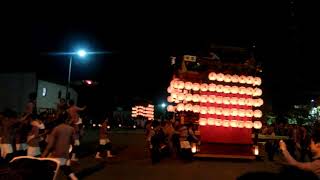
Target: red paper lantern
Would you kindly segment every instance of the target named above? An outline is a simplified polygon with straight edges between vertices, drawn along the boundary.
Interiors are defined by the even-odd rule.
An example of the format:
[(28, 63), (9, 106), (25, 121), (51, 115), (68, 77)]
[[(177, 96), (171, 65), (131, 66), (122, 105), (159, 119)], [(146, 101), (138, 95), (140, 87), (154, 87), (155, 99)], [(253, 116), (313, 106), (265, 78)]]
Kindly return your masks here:
[(236, 86), (232, 86), (230, 91), (231, 91), (232, 94), (237, 94), (239, 92), (239, 88)]
[(224, 97), (223, 100), (223, 104), (229, 105), (230, 103), (230, 97)]
[(178, 98), (178, 94), (176, 93), (171, 93), (171, 97), (174, 99), (177, 99)]
[(207, 102), (208, 98), (208, 96), (206, 95), (201, 95), (200, 100), (200, 102), (205, 103)]
[(226, 108), (225, 107), (222, 111), (222, 114), (225, 116), (229, 116), (231, 112), (230, 113), (230, 109)]
[(218, 74), (217, 75), (217, 81), (221, 82), (224, 81), (224, 74), (220, 73)]
[(255, 77), (254, 80), (254, 85), (260, 86), (262, 82), (260, 77)]
[(237, 127), (238, 123), (237, 124), (237, 120), (231, 120), (230, 122), (230, 126), (234, 128)]
[(222, 115), (222, 108), (215, 108), (215, 113), (218, 115)]
[(222, 126), (225, 127), (229, 127), (230, 125), (230, 124), (229, 120), (224, 120)]
[(183, 81), (178, 81), (178, 89), (184, 89), (184, 85), (185, 86)]
[(215, 114), (215, 107), (209, 107), (208, 110), (208, 114)]
[(246, 111), (243, 109), (239, 109), (238, 112), (238, 116), (243, 117), (245, 117)]
[(246, 77), (242, 75), (239, 77), (239, 83), (243, 84), (246, 83)]
[(261, 121), (254, 121), (253, 126), (255, 129), (261, 129), (262, 127), (262, 125)]
[(201, 91), (205, 91), (204, 92), (208, 90), (208, 84), (205, 83), (201, 84), (201, 88), (200, 86)]
[(244, 121), (237, 121), (237, 127), (239, 128), (243, 128), (244, 126)]
[(239, 104), (238, 103), (238, 98), (234, 97), (231, 97), (230, 100), (230, 104), (235, 105)]
[(193, 100), (193, 95), (191, 94), (186, 94), (185, 100), (188, 102)]
[(213, 80), (212, 81), (217, 79), (217, 74), (215, 72), (211, 72), (211, 74), (210, 72), (208, 76), (209, 80)]
[(228, 86), (224, 86), (223, 92), (227, 94), (229, 94), (231, 91), (231, 87), (227, 85)]
[(214, 95), (210, 95), (209, 97), (208, 95), (207, 102), (212, 103), (216, 102), (214, 101), (215, 97)]
[(208, 125), (207, 124), (207, 119), (205, 118), (200, 118), (199, 121), (199, 125), (204, 126)]
[(220, 119), (215, 119), (214, 123), (215, 121), (215, 126), (221, 126), (222, 124), (222, 120)]
[(226, 74), (224, 77), (224, 81), (228, 83), (232, 81), (231, 80), (232, 76), (230, 74)]
[(222, 99), (223, 101), (222, 96), (216, 96), (215, 98), (215, 102), (218, 104), (222, 104)]
[(170, 96), (168, 96), (167, 99), (168, 102), (171, 103), (173, 102), (173, 98)]
[(207, 123), (209, 125), (215, 125), (215, 120), (212, 118), (208, 118)]
[(238, 109), (234, 108), (232, 108), (231, 111), (231, 115), (234, 116), (238, 116)]
[(234, 83), (238, 83), (239, 81), (239, 76), (237, 75), (233, 75), (231, 79), (231, 82)]
[(207, 107), (202, 106), (201, 108), (200, 106), (200, 114), (207, 114)]
[(242, 95), (246, 93), (246, 88), (241, 86), (240, 88), (239, 86), (239, 92), (238, 93)]
[(246, 95), (251, 95), (249, 96), (253, 95), (254, 90), (252, 89), (254, 88), (249, 87), (247, 88), (246, 89)]
[(254, 91), (253, 96), (261, 96), (262, 94), (262, 90), (259, 88), (255, 88)]
[(184, 86), (185, 89), (187, 90), (191, 90), (193, 86), (194, 85), (190, 82), (186, 82)]
[(209, 83), (209, 88), (208, 88), (210, 92), (214, 92), (216, 89), (216, 85), (212, 83), (210, 85)]
[(179, 101), (183, 101), (185, 99), (185, 95), (183, 93), (179, 93), (178, 95), (178, 99)]
[(172, 85), (171, 87), (170, 85), (167, 89), (168, 94), (169, 93), (172, 93), (173, 91)]
[(200, 100), (200, 95), (198, 94), (193, 94), (192, 101), (195, 102), (199, 102)]
[(250, 129), (253, 127), (253, 123), (250, 121), (245, 121), (244, 123), (244, 127)]
[(224, 86), (222, 85), (217, 85), (216, 88), (216, 92), (220, 92), (219, 93), (223, 92)]
[(254, 117), (257, 118), (261, 118), (262, 116), (262, 111), (260, 110), (255, 110), (253, 113)]
[(245, 105), (245, 99), (243, 98), (239, 98), (238, 100), (238, 104), (241, 105)]
[(193, 83), (192, 88), (193, 91), (199, 91), (200, 89), (200, 84), (198, 83)]
[(181, 103), (177, 105), (177, 111), (184, 111), (185, 110), (184, 105), (185, 104)]
[(174, 106), (170, 105), (167, 106), (167, 111), (170, 112), (174, 112), (175, 109)]
[(198, 105), (194, 105), (192, 108), (193, 112), (195, 113), (199, 113), (200, 111), (200, 106)]
[(246, 79), (246, 83), (249, 84), (253, 84), (254, 82), (254, 78), (252, 76), (248, 76)]
[(193, 109), (193, 108), (192, 104), (188, 103), (189, 104), (186, 104), (184, 108), (186, 112), (187, 111), (192, 111)]
[(246, 117), (253, 117), (253, 111), (251, 109), (247, 109), (249, 110), (246, 110)]

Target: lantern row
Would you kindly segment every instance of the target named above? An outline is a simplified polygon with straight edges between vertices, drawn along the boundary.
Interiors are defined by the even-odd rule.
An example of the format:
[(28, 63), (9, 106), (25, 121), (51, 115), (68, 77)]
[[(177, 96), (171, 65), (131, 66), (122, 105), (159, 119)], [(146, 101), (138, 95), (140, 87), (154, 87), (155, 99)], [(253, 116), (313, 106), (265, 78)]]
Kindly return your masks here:
[(138, 106), (132, 107), (132, 117), (136, 117), (140, 116), (148, 118), (148, 120), (150, 120), (154, 119), (154, 105), (149, 104), (147, 107), (142, 106)]
[(251, 117), (260, 118), (262, 117), (262, 111), (260, 110), (245, 109), (229, 108), (214, 107), (210, 106), (211, 107), (196, 105), (179, 103), (176, 107), (171, 105), (168, 105), (167, 110), (168, 112), (181, 111), (191, 112), (203, 114), (219, 115), (228, 116)]
[(262, 82), (260, 77), (246, 76), (242, 75), (238, 76), (239, 75), (234, 75), (219, 73), (212, 72), (208, 74), (208, 79), (212, 81), (216, 81), (230, 83), (230, 82), (234, 83), (249, 84), (254, 85), (252, 86), (257, 86), (261, 85)]
[(193, 102), (198, 103), (196, 102), (207, 103), (212, 103), (229, 105), (233, 105), (250, 106), (258, 107), (262, 106), (264, 102), (263, 101), (261, 98), (257, 99), (248, 98), (228, 97), (219, 96), (211, 95), (188, 94), (178, 93), (180, 94), (172, 93), (171, 96), (168, 96), (167, 101), (170, 103), (175, 102), (177, 103), (185, 101), (188, 102)]
[(246, 128), (250, 129), (253, 128), (257, 129), (261, 129), (262, 125), (261, 121), (257, 121), (251, 122), (253, 121), (248, 121), (230, 120), (225, 120), (210, 118), (200, 118), (199, 121), (199, 125), (202, 126), (208, 126), (206, 125), (213, 126), (231, 127), (236, 128)]
[(262, 95), (262, 91), (260, 88), (256, 88), (239, 86), (235, 86), (223, 85), (219, 84), (219, 85), (211, 83), (210, 84), (204, 83), (201, 84), (197, 83), (187, 82), (185, 83), (182, 81), (173, 80), (179, 85), (170, 85), (167, 90), (168, 93), (173, 93), (182, 92), (179, 90), (184, 90), (182, 89), (188, 90), (199, 91), (208, 92), (206, 91), (214, 92), (230, 94), (253, 95), (251, 96), (260, 96)]

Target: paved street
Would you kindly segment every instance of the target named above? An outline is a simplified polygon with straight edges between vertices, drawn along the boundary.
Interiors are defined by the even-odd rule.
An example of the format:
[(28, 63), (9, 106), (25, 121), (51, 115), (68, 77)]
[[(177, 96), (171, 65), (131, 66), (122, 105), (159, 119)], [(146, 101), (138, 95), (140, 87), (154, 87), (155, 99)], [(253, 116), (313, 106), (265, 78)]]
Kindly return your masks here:
[[(252, 171), (265, 171), (274, 172), (278, 170), (280, 166), (275, 163), (260, 161), (242, 161), (220, 160), (213, 159), (197, 160), (191, 163), (185, 163), (178, 160), (167, 159), (156, 165), (151, 165), (150, 161), (147, 157), (144, 151), (144, 136), (141, 130), (131, 132), (119, 132), (111, 134), (111, 139), (114, 143), (115, 149), (118, 153), (116, 158), (110, 159), (106, 161), (98, 161), (93, 158), (94, 145), (86, 145), (89, 147), (86, 153), (82, 157), (80, 161), (80, 165), (75, 165), (74, 168), (81, 179), (89, 180), (108, 179), (114, 179), (118, 180), (125, 179), (137, 180), (148, 179), (198, 179), (234, 179), (241, 174)], [(87, 136), (94, 136), (90, 132)], [(65, 179), (62, 175), (59, 179)]]

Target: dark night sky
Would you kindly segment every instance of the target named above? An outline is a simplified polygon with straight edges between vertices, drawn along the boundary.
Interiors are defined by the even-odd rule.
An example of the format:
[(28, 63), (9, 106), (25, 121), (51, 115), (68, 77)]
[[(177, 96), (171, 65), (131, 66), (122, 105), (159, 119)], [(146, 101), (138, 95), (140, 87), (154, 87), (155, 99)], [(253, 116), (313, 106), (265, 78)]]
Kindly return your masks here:
[[(109, 51), (113, 54), (92, 57), (86, 62), (78, 62), (74, 64), (72, 76), (74, 80), (83, 79), (95, 79), (107, 85), (102, 89), (96, 90), (95, 96), (86, 98), (95, 101), (100, 98), (96, 94), (103, 92), (107, 92), (110, 96), (117, 95), (133, 96), (138, 95), (153, 99), (159, 102), (163, 99), (170, 75), (168, 68), (169, 64), (169, 56), (186, 53), (196, 53), (209, 47), (210, 42), (251, 48), (254, 42), (256, 46), (255, 53), (257, 61), (262, 62), (264, 69), (264, 87), (271, 97), (276, 109), (282, 109), (292, 103), (306, 101), (313, 97), (302, 93), (306, 91), (319, 91), (320, 86), (317, 80), (319, 76), (314, 55), (315, 31), (314, 15), (309, 12), (311, 5), (296, 1), (292, 5), (290, 1), (278, 2), (265, 1), (253, 2), (234, 2), (230, 1), (222, 4), (202, 5), (147, 5), (149, 8), (138, 5), (132, 5), (112, 7), (107, 5), (82, 8), (58, 9), (27, 10), (17, 13), (15, 17), (7, 20), (3, 30), (5, 51), (1, 61), (1, 72), (10, 71), (30, 71), (37, 70), (42, 77), (62, 81), (67, 77), (67, 63), (66, 58), (48, 56), (41, 54), (47, 52), (72, 50), (75, 45), (83, 45), (89, 49)], [(151, 76), (155, 81), (148, 82)], [(36, 64), (43, 68), (34, 68)], [(107, 97), (101, 99), (108, 101)]]

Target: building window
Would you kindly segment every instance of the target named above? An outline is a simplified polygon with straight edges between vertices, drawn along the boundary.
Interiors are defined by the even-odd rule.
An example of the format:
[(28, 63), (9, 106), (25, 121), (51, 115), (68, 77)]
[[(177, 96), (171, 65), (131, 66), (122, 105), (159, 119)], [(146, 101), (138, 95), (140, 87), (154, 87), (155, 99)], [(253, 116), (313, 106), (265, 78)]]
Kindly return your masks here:
[(43, 97), (47, 95), (47, 88), (42, 88), (42, 95)]

